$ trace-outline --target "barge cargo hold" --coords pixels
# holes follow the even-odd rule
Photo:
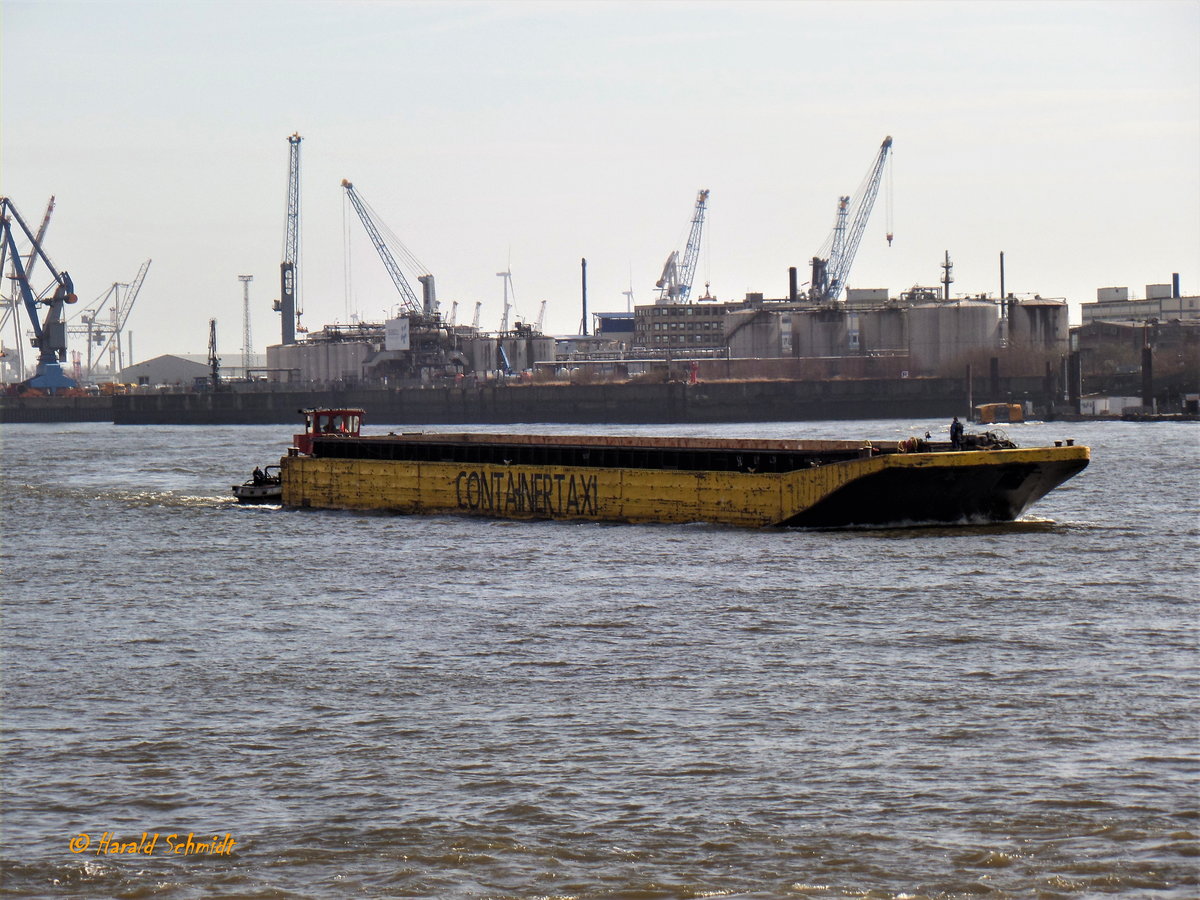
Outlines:
[[[1071,445],[1024,449],[983,436],[972,436],[978,449],[954,449],[948,444],[912,439],[900,442],[814,441],[608,436],[457,433],[414,433],[361,436],[361,410],[307,410],[308,428],[281,462],[282,504],[289,507],[380,510],[409,514],[459,514],[505,518],[671,523],[703,522],[752,527],[777,526],[823,527],[1004,522],[1018,518],[1036,501],[1088,465],[1089,448]]]

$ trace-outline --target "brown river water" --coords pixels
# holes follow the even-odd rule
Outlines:
[[[1093,448],[1093,464],[1013,524],[929,529],[814,531],[502,521],[236,507],[228,487],[283,452],[289,428],[8,425],[2,434],[2,894],[21,897],[840,898],[1200,897],[1200,615],[1200,426],[1109,422],[1029,424],[1006,429],[1022,447],[1070,437]],[[947,430],[945,421],[622,427],[621,432],[891,439]],[[554,433],[605,432],[604,426],[529,426]]]

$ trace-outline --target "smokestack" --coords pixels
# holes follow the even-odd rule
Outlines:
[[[1146,412],[1154,412],[1153,359],[1153,349],[1147,342],[1142,349],[1141,373],[1142,377],[1142,405]]]
[[[586,258],[581,258],[582,305],[582,317],[580,330],[580,334],[584,336],[588,335],[587,291],[587,263]]]
[[[789,268],[789,301],[794,303],[797,299],[798,287],[797,267],[793,266]]]
[[[1077,415],[1081,413],[1082,391],[1082,359],[1079,350],[1068,352],[1067,361],[1068,401],[1072,412]]]
[[[438,311],[438,303],[436,297],[436,291],[434,277],[432,274],[418,276],[418,280],[422,287],[423,309],[423,313],[427,316],[434,316]]]
[[[1008,313],[1005,289],[1005,278],[1004,253],[1002,250],[999,255],[1000,277],[1000,312],[1001,318],[1007,318]]]
[[[1172,298],[1177,299],[1181,298],[1180,283],[1180,278],[1179,273],[1173,273],[1172,278]]]

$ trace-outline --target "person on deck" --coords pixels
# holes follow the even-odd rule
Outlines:
[[[950,440],[953,448],[958,449],[961,447],[964,429],[963,425],[955,415],[950,426]]]

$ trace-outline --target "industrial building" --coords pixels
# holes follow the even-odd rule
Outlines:
[[[206,380],[212,372],[206,363],[183,356],[166,354],[150,359],[122,369],[117,375],[117,381],[124,384],[159,386],[164,385],[192,388],[197,379]]]
[[[1131,298],[1128,286],[1098,288],[1096,302],[1081,304],[1081,321],[1085,326],[1095,322],[1145,322],[1153,320],[1164,322],[1171,320],[1200,320],[1200,296],[1183,296],[1180,289],[1179,275],[1175,273],[1170,284],[1146,284],[1144,299]]]
[[[726,346],[724,331],[725,316],[730,311],[741,307],[740,303],[685,303],[648,304],[634,308],[633,347],[651,349],[687,349],[717,348]],[[756,296],[761,300],[762,294]]]

